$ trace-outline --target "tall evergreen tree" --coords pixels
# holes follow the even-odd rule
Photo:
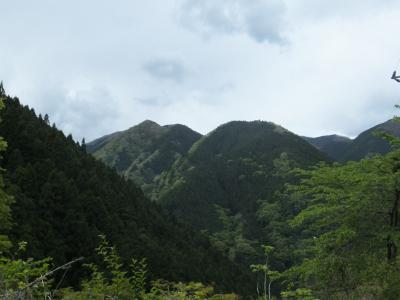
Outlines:
[[[0,96],[5,96],[5,91],[3,85],[3,81],[0,81]]]
[[[12,198],[7,194],[5,193],[4,188],[4,183],[2,174],[0,173],[0,253],[10,248],[11,244],[6,234],[10,228],[11,224],[11,211],[10,206],[12,202]],[[3,96],[5,93],[2,82],[0,84],[0,111],[4,108]],[[7,144],[4,139],[0,136],[0,153],[6,150]],[[0,160],[2,157],[0,154]],[[4,170],[0,169],[0,172]]]

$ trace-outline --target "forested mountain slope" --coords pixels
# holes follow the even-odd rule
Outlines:
[[[279,190],[285,182],[277,175],[280,164],[289,163],[294,166],[310,166],[320,161],[327,161],[326,156],[311,146],[301,138],[281,127],[272,123],[258,121],[250,122],[234,121],[221,126],[194,144],[186,156],[178,160],[171,169],[160,178],[158,182],[160,195],[159,202],[173,215],[191,224],[196,228],[217,231],[222,227],[215,205],[228,209],[233,215],[240,213],[244,219],[244,223],[252,224],[253,229],[257,227],[255,217],[261,199],[274,200],[275,192]]]
[[[5,177],[7,192],[15,197],[15,202],[12,206],[13,226],[9,235],[14,242],[21,241],[28,242],[27,255],[37,258],[50,256],[54,258],[54,264],[59,265],[75,257],[84,256],[89,263],[98,242],[98,235],[104,233],[117,248],[126,262],[133,257],[140,258],[145,256],[148,260],[150,274],[156,278],[187,281],[194,280],[207,283],[214,282],[220,290],[235,290],[245,294],[251,289],[252,281],[248,275],[247,269],[240,269],[214,249],[206,236],[197,234],[163,214],[158,206],[145,198],[140,190],[130,181],[124,180],[113,170],[86,153],[84,145],[80,146],[74,142],[71,136],[65,137],[63,133],[48,124],[48,117],[37,117],[32,109],[21,105],[17,99],[6,98],[6,108],[1,113],[0,134],[9,143],[1,166],[6,169]],[[66,282],[75,283],[82,279],[82,267],[69,273]]]
[[[400,123],[394,120],[390,120],[380,124],[379,124],[363,132],[354,139],[352,140],[348,138],[335,135],[322,136],[314,138],[304,137],[310,143],[320,150],[328,154],[332,158],[340,162],[344,162],[353,160],[357,161],[365,157],[370,154],[387,154],[391,149],[389,143],[380,137],[373,134],[378,131],[382,131],[398,137],[400,136]]]
[[[304,137],[304,139],[321,151],[327,154],[328,156],[337,161],[341,161],[343,155],[349,148],[352,142],[350,138],[342,136],[336,135],[328,135],[326,136],[322,136],[313,138],[309,137]]]
[[[294,214],[294,207],[279,195],[290,178],[285,174],[294,167],[309,167],[321,161],[329,161],[328,157],[298,136],[275,124],[261,121],[248,122],[236,121],[221,126],[209,134],[197,140],[186,153],[182,152],[170,166],[154,177],[151,192],[152,197],[172,215],[199,230],[206,230],[212,234],[214,244],[223,251],[234,261],[249,265],[257,261],[261,250],[260,244],[278,242],[287,245],[290,239],[293,245],[295,238],[287,230],[287,220]],[[291,265],[289,250],[282,256],[281,263]],[[118,144],[114,143],[113,148],[118,148]],[[149,140],[153,139],[151,134]]]
[[[374,134],[376,132],[382,131],[393,135],[399,137],[400,135],[400,123],[394,120],[390,120],[380,124],[379,124],[363,132],[353,140],[349,147],[340,160],[341,161],[359,160],[363,158],[367,155],[376,153],[381,154],[385,154],[391,151],[389,142]]]
[[[164,171],[171,167],[174,161],[186,153],[189,149],[202,135],[180,124],[175,125],[161,126],[154,122],[147,120],[125,131],[114,133],[96,140],[87,145],[88,152],[115,169],[126,178],[133,179],[135,183],[139,184],[148,196],[153,198],[152,192],[154,188],[154,179]]]

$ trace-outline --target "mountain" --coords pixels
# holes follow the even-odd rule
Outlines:
[[[163,207],[170,215],[200,231],[206,231],[211,234],[213,244],[234,261],[247,266],[258,261],[262,257],[261,244],[277,241],[287,250],[280,251],[279,267],[282,269],[291,263],[289,245],[294,245],[296,237],[287,232],[287,221],[297,208],[282,196],[285,184],[291,181],[288,171],[295,167],[308,167],[321,161],[330,162],[328,157],[300,137],[273,123],[258,121],[251,122],[235,121],[223,125],[206,135],[201,137],[192,135],[190,142],[196,140],[187,150],[175,155],[175,161],[169,160],[164,170],[159,169],[158,175],[153,177],[151,194],[153,199]],[[166,130],[153,123],[145,125],[155,129],[147,131],[151,135],[143,135],[143,140],[150,140],[149,144],[155,144],[154,131]],[[142,144],[134,144],[125,144],[125,151],[129,151],[128,145],[134,149],[143,149]],[[120,149],[117,140],[111,149]],[[141,153],[135,152],[140,159]],[[184,132],[190,132],[186,127]],[[159,146],[154,149],[164,149]],[[138,175],[144,174],[139,170]],[[140,168],[141,164],[134,164]],[[111,151],[110,156],[115,157]],[[138,129],[133,127],[134,132]]]
[[[228,209],[232,215],[240,213],[249,227],[257,227],[254,217],[258,206],[257,200],[264,199],[274,199],[275,193],[285,183],[275,175],[279,161],[283,155],[293,165],[306,167],[315,164],[320,161],[328,161],[327,157],[301,138],[281,127],[272,123],[257,121],[252,122],[234,121],[221,126],[209,134],[203,137],[192,146],[187,155],[179,159],[168,172],[163,174],[157,181],[160,204],[165,207],[173,215],[199,229],[206,229],[212,231],[219,231],[222,226],[215,205]]]
[[[391,148],[389,143],[381,137],[377,136],[373,133],[381,131],[391,134],[395,136],[400,137],[400,123],[393,120],[389,120],[385,122],[377,125],[363,132],[353,140],[350,146],[344,153],[340,161],[359,160],[370,154],[385,154],[389,152]]]
[[[154,179],[164,171],[170,168],[175,161],[187,152],[194,143],[201,138],[200,134],[183,125],[175,125],[161,126],[154,122],[147,120],[125,131],[114,133],[101,138],[87,144],[87,150],[96,157],[115,169],[126,178],[134,180],[145,192],[151,199],[156,197],[151,193],[154,189]]]
[[[95,260],[93,250],[98,245],[98,234],[105,234],[112,244],[115,244],[124,261],[129,263],[131,258],[147,258],[150,273],[153,278],[163,278],[176,281],[200,281],[206,283],[214,282],[219,290],[234,291],[244,294],[252,292],[252,279],[247,268],[241,269],[230,261],[214,248],[206,235],[196,233],[184,225],[165,215],[159,206],[145,198],[141,190],[129,180],[125,180],[113,170],[86,153],[85,146],[77,144],[70,136],[66,137],[54,126],[49,126],[48,117],[37,117],[34,110],[20,104],[18,99],[5,98],[6,107],[1,113],[0,134],[9,144],[2,160],[2,168],[6,169],[5,175],[6,191],[16,199],[12,206],[13,228],[8,234],[15,245],[19,240],[28,242],[27,251],[24,255],[38,259],[49,256],[53,258],[54,265],[58,266],[76,257],[85,256],[85,264]],[[69,271],[64,283],[77,284],[86,273],[84,267],[80,266]]]
[[[337,161],[342,160],[342,156],[349,148],[352,142],[350,138],[342,136],[336,135],[329,135],[313,138],[307,137],[303,137],[304,139],[321,151],[325,153],[330,157]]]
[[[310,143],[320,150],[324,152],[337,161],[344,162],[353,160],[356,161],[361,159],[371,154],[385,154],[389,152],[391,148],[389,143],[381,137],[376,136],[375,133],[380,131],[385,132],[398,137],[400,136],[400,123],[393,120],[389,120],[385,122],[377,125],[363,132],[353,140],[345,137],[335,135],[323,136],[315,138],[303,137]]]

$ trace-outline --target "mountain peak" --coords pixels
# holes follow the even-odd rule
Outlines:
[[[121,133],[114,139],[106,139],[104,143],[100,147],[94,148],[91,152],[95,157],[105,162],[110,166],[115,168],[119,173],[127,178],[132,179],[142,187],[149,197],[153,196],[147,192],[151,190],[154,178],[170,167],[177,158],[185,154],[188,150],[197,140],[201,138],[201,134],[197,133],[186,126],[178,124],[174,125],[161,126],[155,122],[150,120],[146,120]]]
[[[217,132],[233,131],[237,133],[253,132],[262,131],[272,131],[276,133],[288,133],[289,131],[283,127],[272,122],[265,121],[259,120],[255,120],[253,121],[231,121],[221,125],[214,130],[208,135],[211,135]]]
[[[132,127],[132,128],[139,127],[162,127],[159,124],[151,120],[147,120],[149,119],[145,120],[138,124]]]
[[[296,144],[301,150],[314,152],[316,150],[305,142],[299,137],[286,129],[272,122],[260,121],[232,121],[220,126],[196,142],[189,151],[189,155],[191,159],[201,158],[207,156],[218,155],[223,154],[236,156],[240,153],[252,153],[255,155],[263,155],[267,152],[270,152],[277,156],[281,153],[277,150],[288,148],[294,149]],[[323,161],[325,156],[317,150],[316,155]],[[275,153],[277,151],[280,153]]]

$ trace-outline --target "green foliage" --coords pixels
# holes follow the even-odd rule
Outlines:
[[[5,299],[34,299],[43,298],[51,294],[50,290],[52,279],[44,276],[48,271],[51,260],[50,258],[39,260],[35,260],[31,258],[25,259],[19,258],[15,259],[4,256],[0,256],[0,298]],[[18,251],[12,256],[19,256],[26,250],[26,243],[20,243]]]
[[[160,280],[152,282],[152,287],[150,293],[146,294],[144,299],[155,300],[170,299],[183,300],[188,299],[192,300],[209,299],[224,299],[222,295],[215,295],[213,288],[209,286],[205,286],[200,283],[191,282],[186,284],[180,283],[175,283],[167,282],[163,280]],[[231,299],[236,299],[230,294]]]
[[[257,256],[257,252],[254,247],[257,242],[246,239],[244,236],[243,222],[241,214],[238,214],[234,216],[230,216],[228,210],[218,206],[215,207],[219,215],[220,220],[223,224],[223,228],[221,231],[213,233],[211,236],[211,240],[214,246],[222,252],[227,256],[233,261],[240,262],[244,264],[248,264],[253,258]]]
[[[263,286],[264,292],[264,299],[266,300],[267,298],[267,292],[268,294],[268,299],[271,300],[271,286],[273,282],[281,278],[281,273],[270,268],[269,263],[272,254],[274,250],[274,247],[267,245],[263,245],[262,247],[264,251],[265,258],[265,262],[264,264],[260,264],[252,265],[250,267],[253,272],[262,274],[264,278],[263,280],[264,282]],[[259,292],[259,284],[257,281],[257,292]]]
[[[296,290],[290,291],[285,291],[281,293],[282,298],[285,300],[318,300],[318,299],[314,297],[311,290],[310,289],[302,288],[297,288]]]
[[[121,259],[116,250],[115,246],[110,246],[104,235],[100,236],[101,241],[99,245],[96,249],[97,254],[101,259],[104,265],[104,271],[97,265],[93,263],[85,265],[91,270],[91,278],[83,282],[81,291],[77,292],[70,290],[65,290],[62,298],[69,299],[142,299],[146,291],[145,286],[147,270],[147,266],[145,259],[139,260],[132,260],[131,269],[129,274],[124,269]]]
[[[306,206],[291,222],[292,226],[302,228],[303,232],[302,239],[302,263],[291,270],[299,276],[300,285],[312,288],[319,297],[326,299],[348,299],[368,297],[390,299],[398,292],[396,288],[400,280],[397,270],[397,248],[400,242],[400,232],[398,223],[400,171],[399,165],[400,151],[394,151],[383,157],[377,156],[357,162],[351,162],[344,165],[336,164],[330,166],[323,164],[311,170],[298,170],[297,174],[301,179],[300,184],[289,189],[293,195],[305,202]]]
[[[74,291],[70,289],[65,289],[62,294],[63,299],[85,300],[88,299],[122,299],[162,300],[166,299],[187,300],[185,299],[198,300],[205,299],[214,300],[218,299],[235,300],[239,298],[233,294],[214,294],[214,288],[210,286],[206,286],[202,283],[190,282],[186,284],[180,282],[176,283],[163,280],[156,280],[152,282],[149,290],[146,289],[147,275],[147,266],[144,259],[140,260],[132,259],[131,268],[130,272],[124,271],[121,263],[121,259],[117,253],[115,246],[111,246],[104,236],[100,236],[101,240],[100,244],[96,249],[97,254],[102,258],[102,261],[105,267],[102,271],[100,266],[93,264],[87,265],[91,271],[91,275],[90,279],[84,282],[81,291]]]

